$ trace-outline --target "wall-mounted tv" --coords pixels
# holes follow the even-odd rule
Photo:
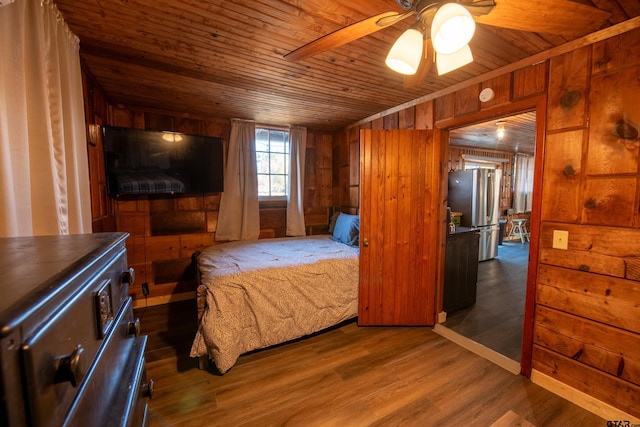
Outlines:
[[[108,196],[115,198],[125,195],[162,194],[203,194],[223,191],[223,142],[221,138],[178,133],[103,126],[103,142]]]

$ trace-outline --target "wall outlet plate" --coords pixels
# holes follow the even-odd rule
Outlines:
[[[553,233],[553,243],[552,247],[556,249],[568,250],[568,231],[564,230],[554,230]]]

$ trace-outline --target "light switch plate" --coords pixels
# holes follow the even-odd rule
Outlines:
[[[568,231],[564,230],[554,230],[553,233],[553,248],[567,250],[568,248]]]

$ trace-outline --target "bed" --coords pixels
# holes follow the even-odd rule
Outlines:
[[[353,237],[353,218],[346,242],[336,238],[336,234],[222,243],[210,246],[197,255],[199,326],[189,355],[199,358],[201,368],[207,367],[207,361],[213,361],[218,371],[223,374],[233,366],[241,354],[282,343],[320,331],[357,316],[359,253],[357,236]]]

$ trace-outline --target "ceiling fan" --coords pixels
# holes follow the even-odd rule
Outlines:
[[[474,33],[476,23],[524,31],[555,34],[571,37],[579,36],[598,28],[608,19],[610,12],[568,0],[468,0],[396,0],[404,12],[385,12],[344,27],[308,43],[284,56],[287,60],[298,61],[348,43],[393,25],[412,15],[417,15],[417,21],[399,37],[389,52],[386,62],[391,69],[405,75],[405,87],[413,86],[425,78],[434,61],[440,75],[472,62],[473,58],[468,44]]]

